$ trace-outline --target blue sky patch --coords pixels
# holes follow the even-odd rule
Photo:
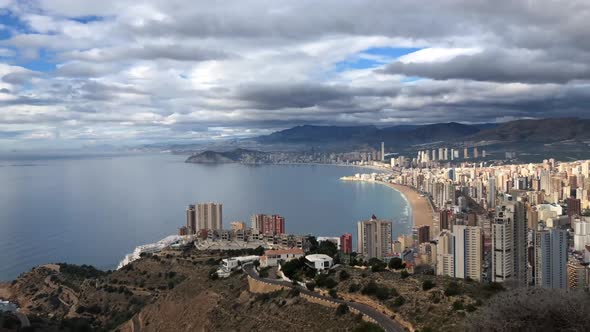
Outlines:
[[[376,47],[374,48],[370,48],[349,57],[345,60],[335,64],[335,69],[337,72],[341,72],[349,70],[373,68],[390,62],[404,55],[412,53],[420,50],[423,48],[411,48],[389,47]]]

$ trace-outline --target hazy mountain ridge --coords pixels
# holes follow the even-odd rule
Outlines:
[[[406,146],[441,141],[460,143],[464,142],[475,143],[483,141],[514,142],[532,142],[549,143],[567,140],[581,140],[590,139],[590,120],[573,118],[554,118],[550,119],[528,120],[516,120],[503,123],[465,124],[454,122],[423,125],[404,125],[388,127],[380,129],[374,126],[357,126],[347,127],[306,125],[294,127],[267,135],[254,138],[256,142],[262,144],[315,143],[339,143],[376,145],[382,141],[391,146]]]
[[[491,129],[481,131],[470,137],[469,140],[476,141],[492,140],[505,142],[520,141],[544,143],[556,142],[570,140],[585,140],[590,139],[590,119],[566,118],[556,118],[554,119],[530,120],[519,120],[503,123],[496,127]]]
[[[375,126],[350,126],[346,127],[330,126],[316,126],[312,125],[298,126],[253,139],[260,144],[312,143],[316,144],[321,143],[333,143],[366,144],[373,145],[383,141],[388,145],[403,146],[426,143],[443,140],[449,140],[472,135],[478,133],[484,128],[488,128],[494,124],[471,125],[454,122],[423,125],[402,125],[383,128],[380,129]]]

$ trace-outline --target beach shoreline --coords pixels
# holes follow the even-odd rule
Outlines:
[[[410,208],[411,212],[411,217],[413,226],[418,227],[425,226],[429,226],[432,233],[434,224],[434,212],[427,198],[420,195],[420,193],[415,189],[408,186],[380,181],[375,181],[391,188],[399,192],[404,197]]]
[[[357,181],[382,184],[400,193],[408,205],[410,212],[410,217],[413,227],[429,226],[430,228],[431,236],[434,229],[434,212],[427,198],[421,195],[419,191],[411,187],[404,185],[375,180],[364,180],[359,178],[349,177],[345,177],[341,180],[348,181]]]

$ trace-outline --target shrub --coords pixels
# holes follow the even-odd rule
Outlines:
[[[344,304],[340,304],[337,308],[336,310],[336,314],[337,316],[341,316],[347,314],[349,311],[349,309],[348,305]]]
[[[340,281],[344,281],[350,278],[350,274],[346,271],[345,270],[341,270],[339,274],[339,277]]]
[[[306,284],[306,288],[311,291],[314,291],[316,285],[315,282],[307,282]]]
[[[427,291],[435,287],[435,283],[432,281],[428,279],[428,280],[423,281],[422,285],[422,289],[425,291]]]
[[[258,273],[260,277],[265,278],[267,278],[269,276],[269,272],[268,272],[270,268],[269,267],[265,267],[261,269],[260,269],[259,273]]]
[[[337,293],[336,289],[333,288],[329,290],[329,295],[334,298],[337,298]]]
[[[378,287],[376,292],[375,295],[377,298],[378,299],[383,301],[388,299],[391,298],[392,294],[392,293],[388,288],[384,287]]]
[[[348,291],[352,293],[356,292],[360,290],[360,285],[355,283],[353,283],[349,285],[349,289]]]
[[[463,302],[458,300],[454,302],[453,302],[452,306],[454,311],[462,310],[464,309]]]
[[[402,306],[406,301],[404,297],[402,296],[398,296],[394,301],[394,305],[397,307]]]
[[[362,294],[367,295],[374,295],[376,292],[378,288],[378,286],[375,282],[371,280],[368,284],[364,286],[361,292]]]
[[[458,283],[453,281],[454,282],[450,282],[448,286],[445,289],[444,294],[449,297],[451,296],[455,296],[460,294],[460,288]]]
[[[395,270],[399,270],[405,268],[405,263],[403,263],[402,259],[398,257],[393,257],[389,262],[389,267]]]
[[[410,274],[406,271],[408,270],[402,270],[401,274],[401,278],[404,279],[408,277],[409,277]]]
[[[339,283],[332,278],[324,274],[321,274],[317,276],[315,280],[318,287],[324,287],[330,289],[336,287]]]

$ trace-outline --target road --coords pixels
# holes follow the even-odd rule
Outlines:
[[[296,286],[291,283],[282,280],[262,278],[256,273],[252,264],[243,265],[243,270],[251,277],[257,280],[273,284],[297,289],[302,293],[319,299],[331,301],[342,304],[345,304],[372,318],[387,332],[401,332],[406,331],[403,326],[396,322],[388,316],[367,305],[324,296],[299,286]]]
[[[28,327],[30,327],[30,322],[28,318],[24,313],[19,310],[21,309],[17,309],[17,310],[15,313],[15,314],[20,321],[21,323],[21,328]]]

